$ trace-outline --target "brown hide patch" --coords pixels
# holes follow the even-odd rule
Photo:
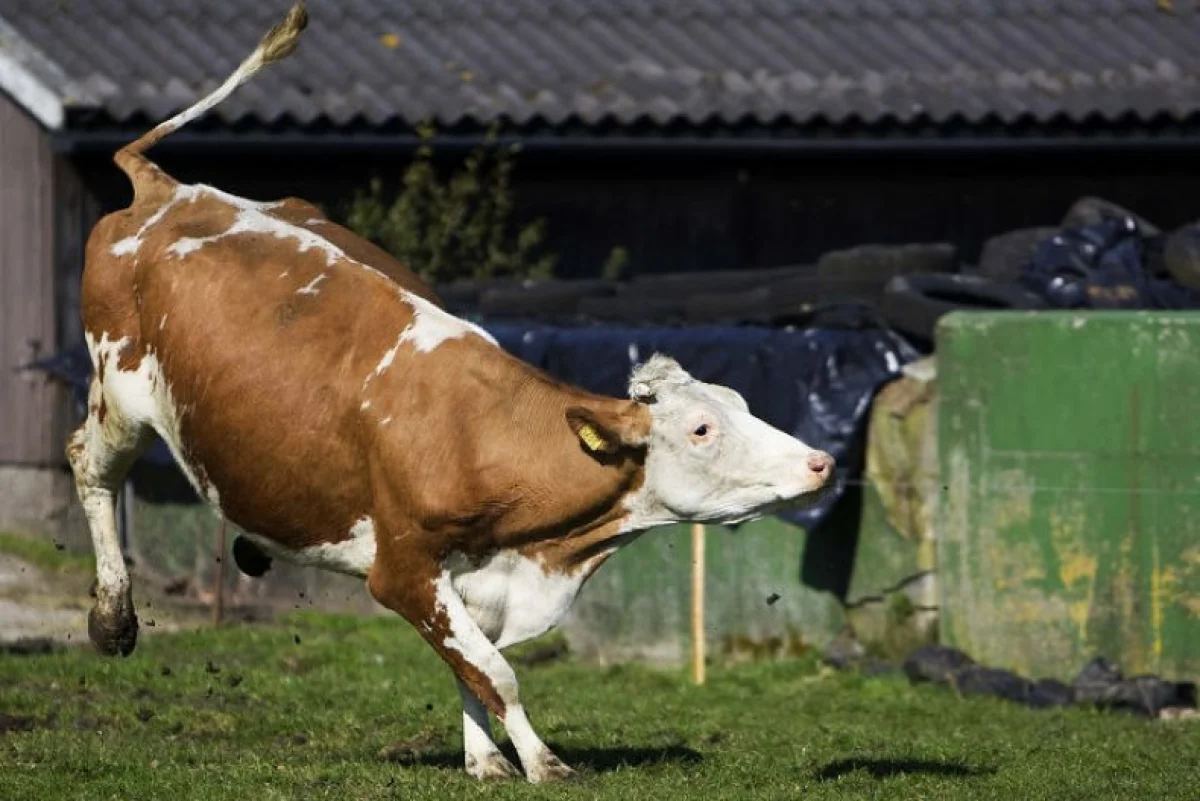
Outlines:
[[[387,488],[407,511],[416,529],[435,533],[439,560],[452,550],[477,560],[497,550],[513,548],[540,558],[549,569],[572,572],[619,534],[626,499],[644,480],[644,446],[623,446],[613,454],[598,455],[583,449],[568,420],[568,409],[584,408],[637,441],[644,441],[649,431],[649,411],[639,403],[598,397],[558,384],[524,363],[477,339],[447,340],[433,355],[444,355],[443,370],[421,370],[423,355],[414,356],[401,370],[391,369],[372,384],[372,413],[379,418],[416,422],[377,427],[379,455],[391,467]]]
[[[356,387],[390,344],[368,321],[394,320],[401,327],[411,321],[411,309],[385,279],[343,259],[330,268],[330,255],[316,247],[301,252],[298,239],[254,231],[224,236],[242,211],[215,194],[193,189],[195,196],[182,199],[173,191],[138,194],[162,200],[110,215],[98,225],[89,241],[83,300],[86,329],[97,337],[129,338],[117,369],[136,369],[148,348],[158,356],[176,408],[185,458],[203,490],[210,480],[218,490],[225,513],[238,524],[294,548],[345,539],[354,522],[371,511],[358,429]],[[326,270],[318,296],[297,295],[295,291]],[[113,255],[113,245],[141,233],[135,252]],[[182,254],[170,248],[182,240],[210,240]],[[272,315],[283,308],[290,329],[282,332]],[[142,230],[169,203],[166,213]],[[172,325],[159,328],[165,314]]]
[[[624,536],[622,527],[629,514],[623,502],[640,488],[644,481],[644,461],[632,459],[620,469],[620,479],[615,483],[613,492],[601,495],[591,517],[581,525],[573,525],[571,521],[566,521],[544,533],[542,537],[523,546],[519,550],[523,555],[536,561],[547,575],[555,574],[574,575],[585,570],[584,579],[589,578],[615,550]]]
[[[171,254],[179,225],[174,208],[147,236],[145,248],[156,255],[141,272],[143,328],[154,352],[164,354],[161,364],[179,414],[181,433],[189,456],[216,487],[225,514],[245,530],[269,537],[292,549],[344,541],[356,520],[371,513],[371,495],[364,464],[358,397],[363,378],[392,344],[384,331],[411,323],[412,311],[390,282],[350,260],[292,236],[256,230],[225,234],[243,211],[207,193],[180,210],[189,236],[205,243],[181,256]],[[172,325],[161,331],[152,323],[167,313]],[[316,294],[299,291],[315,285]],[[256,211],[270,216],[274,207]]]
[[[119,370],[131,363],[134,369],[140,364],[139,331],[134,287],[136,280],[132,258],[112,256],[111,249],[114,243],[135,234],[143,222],[154,214],[156,207],[145,207],[109,214],[97,223],[89,237],[85,250],[85,262],[80,291],[81,315],[84,329],[98,343],[106,334],[110,342],[126,338],[130,340],[116,366]],[[107,357],[101,357],[96,365],[96,378],[102,384],[106,378],[109,365]]]
[[[225,204],[217,204],[207,199],[193,204],[187,216],[181,215],[170,223],[171,239],[167,244],[186,239],[200,239],[228,229],[232,226],[236,217],[236,211]],[[173,255],[167,258],[180,258]]]
[[[123,348],[117,361],[117,369],[124,372],[136,371],[140,365],[144,354],[143,348],[139,347],[139,340]]]
[[[132,182],[135,195],[133,209],[155,208],[172,194],[178,185],[177,181],[155,164],[138,154],[119,150],[113,159]]]
[[[555,523],[519,548],[520,552],[540,564],[546,573],[573,575],[582,570],[586,570],[585,581],[611,554],[623,536],[621,528],[629,514],[625,501],[643,486],[645,477],[645,443],[650,433],[651,417],[645,405],[627,401],[592,401],[586,406],[568,406],[567,415],[570,427],[577,437],[576,425],[580,417],[601,429],[606,440],[615,444],[599,453],[582,441],[575,443],[596,463],[606,468],[606,480],[575,488],[571,486],[570,473],[563,472],[558,494],[567,505],[555,517]]]

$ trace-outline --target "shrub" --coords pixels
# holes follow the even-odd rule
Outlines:
[[[402,175],[400,191],[388,198],[378,177],[370,182],[368,190],[355,193],[346,216],[346,226],[390,252],[427,281],[434,283],[495,277],[548,278],[554,273],[555,255],[542,253],[546,222],[540,218],[517,229],[512,218],[513,204],[511,177],[518,145],[499,147],[493,128],[484,143],[471,152],[458,169],[443,179],[433,163],[433,126],[425,125],[418,129],[421,141],[414,158]]]

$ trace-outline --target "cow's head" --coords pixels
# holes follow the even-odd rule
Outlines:
[[[741,522],[781,508],[807,505],[815,501],[832,482],[835,462],[829,454],[814,449],[751,414],[745,400],[733,389],[696,380],[671,358],[656,355],[633,371],[629,384],[629,395],[643,410],[640,426],[630,414],[610,421],[576,418],[571,424],[591,450],[612,452],[621,447],[644,449],[644,481],[630,500],[633,526],[639,529],[676,521]],[[648,433],[644,420],[648,413]]]

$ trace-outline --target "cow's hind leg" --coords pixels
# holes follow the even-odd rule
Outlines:
[[[88,416],[69,438],[66,452],[74,473],[78,494],[85,513],[92,539],[97,573],[96,600],[88,619],[88,634],[95,647],[105,655],[129,655],[135,648],[138,624],[132,600],[130,580],[120,547],[115,514],[116,494],[130,467],[149,441],[149,428],[128,421],[105,397],[102,384],[94,379],[89,390]]]
[[[462,680],[458,679],[458,686],[462,701],[463,713],[465,765],[468,774],[477,779],[498,779],[520,777],[521,773],[500,751],[492,738],[487,709]]]

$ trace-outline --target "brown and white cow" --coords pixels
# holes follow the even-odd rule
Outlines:
[[[443,311],[431,291],[399,263],[299,199],[254,203],[207,186],[180,184],[142,156],[148,147],[219,102],[262,67],[291,53],[308,19],[300,1],[219,90],[115,154],[136,192],[132,205],[99,221],[88,241],[81,310],[94,370],[87,417],[66,447],[94,543],[99,583],[88,634],[101,653],[129,655],[136,643],[137,621],[115,528],[114,492],[154,431],[165,441],[197,491],[267,555],[363,577],[373,598],[409,621],[454,671],[463,701],[466,768],[476,778],[521,775],[498,751],[489,730],[489,710],[505,724],[529,781],[547,781],[571,774],[534,731],[519,700],[517,682],[500,649],[542,634],[560,622],[584,582],[617,548],[648,528],[677,521],[739,521],[818,496],[833,472],[833,459],[753,417],[737,392],[695,380],[671,359],[658,354],[632,372],[629,399],[604,398],[561,384],[503,352],[486,332]]]

